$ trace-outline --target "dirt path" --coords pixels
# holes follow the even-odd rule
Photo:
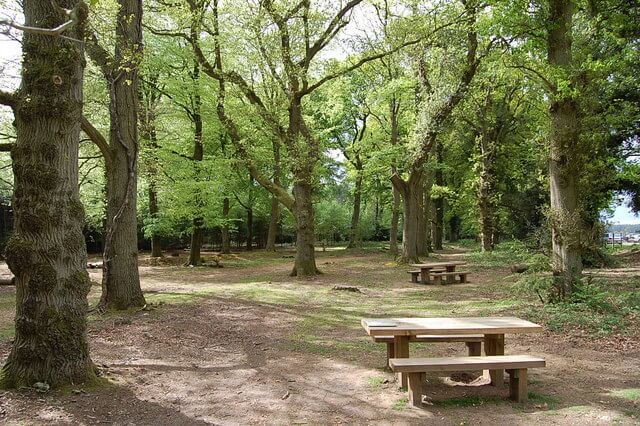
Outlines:
[[[100,389],[73,389],[67,394],[42,395],[29,390],[0,393],[0,423],[12,425],[27,424],[131,424],[140,425],[225,424],[488,424],[637,424],[638,404],[619,396],[626,390],[640,388],[640,352],[634,340],[625,337],[596,340],[547,332],[543,335],[507,336],[507,353],[535,353],[547,358],[549,368],[533,371],[530,379],[531,401],[525,405],[505,401],[506,391],[486,386],[472,387],[433,377],[429,378],[431,405],[419,410],[406,407],[406,394],[397,389],[393,376],[380,368],[384,363],[384,347],[369,342],[357,321],[364,314],[399,313],[467,315],[482,311],[499,299],[501,285],[510,279],[506,269],[475,273],[470,284],[431,289],[408,284],[405,269],[392,266],[385,254],[321,254],[319,263],[325,274],[315,280],[299,282],[288,277],[289,259],[278,257],[268,260],[247,257],[251,265],[230,263],[223,269],[165,266],[140,268],[143,284],[149,300],[159,304],[150,311],[100,317],[90,322],[91,356],[113,385]],[[443,355],[464,354],[462,343],[411,347],[414,354]],[[364,294],[344,294],[330,289],[336,284],[358,285]],[[10,345],[7,339],[0,341],[0,357],[6,356]],[[502,311],[511,314],[518,307],[508,306]],[[460,253],[444,254],[459,257]]]

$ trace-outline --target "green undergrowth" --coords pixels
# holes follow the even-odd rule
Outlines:
[[[471,263],[476,267],[485,268],[499,268],[508,267],[514,265],[526,265],[530,267],[541,268],[540,263],[548,264],[548,258],[541,254],[530,251],[524,243],[519,241],[507,241],[497,245],[493,251],[489,252],[483,252],[478,250],[470,252],[465,255],[466,260]]]
[[[380,388],[385,382],[386,378],[382,376],[370,376],[372,377],[368,377],[368,385],[373,388]]]
[[[407,407],[408,401],[409,403],[408,397],[403,397],[394,402],[393,406],[392,404],[392,409],[398,411],[402,411],[406,409]]]
[[[565,331],[571,329],[579,329],[585,332],[605,335],[615,333],[624,332],[638,323],[640,319],[640,281],[634,278],[619,277],[614,280],[607,278],[598,278],[588,277],[578,284],[575,291],[567,301],[551,303],[546,299],[552,288],[552,279],[551,275],[531,274],[523,277],[515,284],[514,289],[537,299],[538,303],[530,307],[528,313],[536,319],[545,323],[552,331]]]

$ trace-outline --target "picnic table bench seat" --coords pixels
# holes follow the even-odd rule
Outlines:
[[[419,276],[421,272],[419,269],[417,270],[411,270],[406,272],[410,274],[411,274],[411,282],[414,283],[418,283],[419,281]],[[439,272],[444,272],[447,270],[443,268],[435,268],[431,270],[432,273]]]
[[[434,284],[444,284],[443,277],[452,277],[459,276],[460,280],[460,283],[467,283],[467,275],[472,272],[466,271],[454,271],[452,272],[435,272],[431,274]]]
[[[407,374],[408,380],[409,402],[415,406],[421,406],[423,385],[426,380],[426,372],[433,372],[471,371],[489,369],[505,369],[510,375],[510,398],[518,402],[524,402],[527,398],[527,368],[546,367],[545,359],[527,355],[497,355],[495,356],[482,356],[439,358],[393,358],[388,361],[392,371]]]
[[[482,351],[481,345],[484,340],[484,335],[475,335],[471,334],[469,335],[418,335],[409,337],[410,342],[432,343],[445,342],[464,342],[468,348],[468,352],[469,356],[477,356],[481,355]],[[389,360],[395,357],[395,345],[393,336],[373,336],[373,341],[376,343],[386,343],[387,349],[387,359],[386,365],[389,366]]]

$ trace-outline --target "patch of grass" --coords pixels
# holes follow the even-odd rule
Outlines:
[[[562,398],[554,395],[543,394],[533,391],[529,391],[528,396],[529,402],[540,404],[546,404],[550,409],[554,409],[562,402]]]
[[[504,402],[504,398],[497,396],[488,397],[474,396],[467,397],[463,397],[446,399],[444,400],[432,401],[434,405],[444,407],[471,407],[480,406],[490,404],[496,404]]]
[[[630,417],[634,419],[636,419],[640,418],[640,408],[632,408],[630,409],[625,409],[622,411],[625,416]]]
[[[55,390],[55,392],[61,395],[66,396],[73,394],[80,393],[94,393],[102,391],[102,390],[114,388],[117,384],[104,377],[96,377],[89,382],[81,384],[65,385]]]
[[[626,389],[612,390],[609,395],[619,398],[625,399],[634,402],[640,402],[640,388],[630,388]]]
[[[368,378],[368,385],[373,388],[380,388],[385,381],[385,377],[379,376],[372,376]]]
[[[402,411],[406,409],[407,407],[408,401],[408,397],[403,397],[394,402],[393,406],[392,404],[392,409],[398,411]]]
[[[508,267],[515,264],[527,264],[531,262],[535,254],[529,251],[524,243],[519,241],[507,241],[497,245],[493,251],[487,252],[476,251],[469,253],[465,256],[468,261],[474,264],[475,267],[486,268],[497,268]]]
[[[191,303],[197,302],[197,301],[207,297],[211,292],[201,291],[203,292],[191,292],[187,293],[177,292],[172,292],[150,293],[145,294],[145,300],[150,304],[161,304],[165,303],[168,304]]]
[[[15,336],[15,327],[13,326],[12,326],[0,329],[0,341],[13,339]]]

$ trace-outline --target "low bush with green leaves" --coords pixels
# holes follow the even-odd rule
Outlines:
[[[619,287],[612,287],[607,280],[587,278],[580,282],[568,300],[551,302],[550,295],[553,289],[552,276],[540,274],[527,274],[515,286],[517,290],[535,294],[543,304],[542,309],[534,309],[531,313],[537,320],[545,322],[549,328],[555,331],[576,329],[603,334],[607,334],[625,332],[632,324],[636,324],[640,316],[640,295],[631,281],[622,286],[622,291]]]

